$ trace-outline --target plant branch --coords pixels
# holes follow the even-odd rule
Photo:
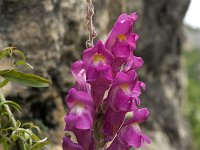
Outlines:
[[[8,105],[6,103],[4,106],[6,111],[7,111],[8,114],[11,121],[12,126],[15,128],[17,127],[15,118],[14,117]],[[0,102],[5,102],[6,100],[4,96],[1,92],[0,90]]]
[[[17,128],[17,123],[10,109],[10,107],[6,104],[4,104],[4,107],[6,111],[7,112],[12,125],[14,128]],[[0,102],[6,102],[6,100],[4,96],[0,90]],[[19,146],[21,150],[24,150],[22,141],[19,140],[18,142],[18,146]]]

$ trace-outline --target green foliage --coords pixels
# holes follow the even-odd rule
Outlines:
[[[38,150],[50,143],[49,142],[46,137],[42,138],[43,136],[39,128],[32,123],[22,123],[18,120],[16,121],[12,113],[10,108],[12,108],[18,111],[18,112],[22,110],[21,109],[20,105],[15,102],[11,100],[6,100],[4,96],[0,90],[0,144],[2,144],[5,150],[17,149],[26,150]],[[4,58],[4,57],[8,57],[11,61],[11,63],[12,69],[0,70],[0,76],[4,78],[0,83],[0,89],[10,82],[15,82],[22,85],[34,87],[45,87],[49,86],[49,81],[43,78],[33,74],[29,74],[22,72],[18,71],[18,66],[27,67],[25,68],[34,69],[31,65],[26,62],[26,59],[23,53],[15,48],[11,47],[9,47],[0,52],[0,60]],[[17,59],[16,59],[15,55],[18,55]]]
[[[31,74],[24,73],[14,70],[3,70],[1,71],[0,72],[0,76],[4,77],[6,80],[11,81],[18,83],[22,85],[34,87],[45,87],[49,86],[49,81],[45,79],[35,75]]]
[[[1,82],[0,83],[0,88],[5,87],[3,86],[7,85],[8,82],[10,82],[6,79],[5,79]]]
[[[11,147],[15,148],[16,147],[20,147],[16,144],[20,144],[21,145],[21,149],[28,150],[38,150],[50,143],[47,140],[47,138],[41,139],[40,138],[41,134],[40,130],[38,131],[39,128],[30,122],[31,126],[27,126],[28,123],[23,124],[19,121],[16,122],[16,127],[7,127],[1,126],[0,135],[0,143],[3,143],[4,149],[7,150],[11,149]]]
[[[193,51],[188,51],[184,52],[184,57],[186,58],[186,62],[188,73],[189,80],[188,93],[187,114],[188,118],[189,119],[192,126],[193,137],[194,141],[194,148],[195,150],[199,150],[200,146],[200,50],[191,50]]]
[[[0,110],[2,110],[5,104],[6,105],[10,105],[8,106],[12,107],[19,112],[21,111],[21,109],[20,105],[12,101],[6,100],[7,101],[2,101],[0,104]]]
[[[43,78],[32,74],[28,74],[23,72],[18,71],[17,68],[19,66],[24,66],[28,68],[33,69],[33,68],[30,64],[26,62],[26,59],[24,55],[21,51],[16,49],[12,47],[9,47],[0,52],[0,61],[3,57],[8,56],[10,57],[13,68],[9,70],[0,70],[0,76],[1,76],[6,79],[4,81],[0,83],[0,87],[1,87],[5,86],[8,82],[9,81],[15,82],[20,84],[22,85],[34,87],[45,87],[49,86],[49,81]],[[20,58],[19,60],[17,59],[14,63],[13,60],[13,56],[16,54],[21,57]]]

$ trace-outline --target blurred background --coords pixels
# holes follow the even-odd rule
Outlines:
[[[143,130],[152,138],[152,145],[145,145],[143,149],[148,150],[200,150],[200,105],[199,101],[200,95],[200,17],[200,0],[106,0],[94,0],[95,10],[94,20],[98,35],[96,39],[100,39],[104,40],[112,27],[114,22],[123,11],[129,13],[136,11],[139,15],[139,20],[135,25],[134,32],[140,34],[140,39],[137,45],[136,55],[142,57],[145,63],[144,67],[139,71],[140,79],[147,84],[147,89],[143,94],[142,99],[143,101],[142,106],[150,108],[150,116],[147,122],[142,125]],[[4,92],[8,98],[14,100],[23,106],[23,110],[21,114],[16,114],[17,118],[27,121],[33,121],[41,128],[53,143],[47,148],[50,150],[59,150],[62,140],[64,124],[63,118],[67,109],[64,100],[68,89],[74,82],[69,69],[72,62],[81,58],[81,53],[85,48],[85,42],[87,39],[87,35],[85,15],[86,7],[86,0],[0,0],[0,49],[10,46],[15,46],[22,50],[26,55],[29,62],[34,66],[36,74],[49,78],[53,84],[48,88],[37,89],[20,86],[13,84],[5,87]],[[8,67],[6,62],[0,63],[0,68],[4,68]]]

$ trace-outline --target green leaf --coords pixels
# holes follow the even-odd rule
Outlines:
[[[8,144],[7,140],[5,140],[1,143],[3,143],[4,150],[10,150],[11,148],[12,147]]]
[[[42,133],[39,127],[35,125],[31,122],[27,122],[29,123],[25,123],[21,126],[24,127],[28,126],[32,129],[35,129],[39,134],[43,134]]]
[[[17,62],[16,60],[15,66],[24,66],[28,68],[29,69],[33,69],[33,66],[32,66],[28,63],[23,60],[18,60]]]
[[[10,82],[6,79],[5,79],[1,82],[0,83],[0,88],[5,87],[3,86],[7,85],[8,82]]]
[[[35,141],[40,141],[40,139],[36,134],[32,133],[31,136],[31,138]]]
[[[11,106],[17,110],[17,111],[21,111],[21,109],[20,105],[15,102],[7,100],[5,101],[0,103],[0,108],[1,106],[6,104]]]
[[[3,74],[5,74],[13,70],[0,70],[0,75]]]
[[[5,116],[5,118],[6,116],[8,120],[9,118],[9,114],[7,112],[3,112],[3,114],[2,112],[0,116],[1,118]]]
[[[30,74],[19,72],[15,70],[4,70],[0,71],[0,76],[1,76],[10,81],[12,81],[18,83],[22,85],[34,87],[45,87],[49,86],[50,82],[46,79],[43,78],[36,75]]]
[[[26,140],[30,138],[35,142],[39,142],[43,140],[39,140],[41,139],[29,129],[19,128],[18,131],[24,134]]]
[[[32,134],[32,131],[30,129],[25,129],[27,132],[24,132],[24,138],[25,138],[25,140],[28,140],[31,136],[30,134]],[[27,134],[30,133],[30,134]],[[27,132],[29,132],[27,133]]]
[[[16,135],[16,131],[13,131],[11,137],[14,142],[18,139],[18,136]]]
[[[27,134],[35,141],[38,142],[36,141],[40,141],[39,137],[33,133],[30,129],[19,128],[18,131],[24,134],[26,133]],[[26,136],[27,136],[27,135],[26,134]]]
[[[15,53],[21,56],[24,61],[26,60],[25,56],[22,51],[18,50],[13,50],[12,53]]]
[[[39,134],[43,134],[42,133],[39,127],[38,126],[34,126],[34,127]]]
[[[28,142],[30,145],[33,145],[33,141],[31,137],[30,139],[29,137]]]
[[[1,128],[0,130],[4,132],[11,131],[15,131],[15,128],[13,127],[10,127],[6,128]]]
[[[24,150],[31,150],[31,146],[29,144],[25,143],[24,144]]]
[[[37,143],[33,145],[32,150],[38,150],[47,145],[51,143],[48,141],[47,142],[47,138],[46,138],[42,140],[37,142]]]
[[[21,125],[21,122],[18,120],[17,119],[16,124],[16,125],[18,129]]]
[[[22,128],[18,128],[17,131],[22,133],[24,133],[22,134],[27,133],[30,137],[32,133],[33,132],[27,129]]]
[[[12,54],[12,50],[13,49],[9,48],[4,49],[6,50],[0,51],[0,59],[1,59],[7,55],[10,56],[11,52]]]

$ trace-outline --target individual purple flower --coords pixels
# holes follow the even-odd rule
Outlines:
[[[117,42],[114,46],[112,50],[112,54],[113,54],[115,58],[120,58],[125,60],[123,61],[127,60],[128,57],[129,59],[130,54],[131,56],[132,50],[130,44],[127,44],[129,43],[118,41],[120,42]]]
[[[141,132],[140,128],[138,124],[146,120],[149,114],[148,110],[145,108],[141,109],[138,109],[134,110],[133,114],[133,118],[130,119],[126,122],[124,124],[118,133],[116,138],[114,140],[110,147],[109,146],[108,150],[113,150],[117,147],[120,147],[125,150],[126,149],[130,149],[131,147],[135,148],[139,148],[139,147],[143,146],[144,142],[150,144],[150,140],[149,140],[148,136],[147,136]]]
[[[124,126],[131,124],[141,123],[145,121],[148,117],[149,116],[149,112],[148,112],[147,108],[142,108],[140,109],[135,109],[132,113],[132,118],[129,118],[128,121],[127,119],[123,125]]]
[[[130,111],[130,110],[135,103],[132,97],[132,90],[134,89],[135,85],[137,82],[137,75],[135,71],[133,70],[126,73],[122,72],[118,72],[114,80],[111,88],[109,91],[108,96],[106,100],[112,109],[116,111],[126,111],[124,112]]]
[[[136,13],[133,13],[129,15],[125,14],[120,15],[120,16],[114,26],[107,39],[105,44],[106,46],[109,50],[115,56],[114,59],[112,66],[114,75],[119,71],[128,71],[135,68],[136,69],[137,69],[142,66],[143,62],[140,58],[139,60],[138,57],[133,56],[132,50],[133,51],[136,47],[136,41],[138,40],[139,36],[136,34],[132,33],[132,28],[134,24],[138,17]]]
[[[136,48],[136,41],[139,37],[138,35],[131,33],[129,37],[126,37],[126,35],[118,35],[118,37],[115,42],[111,49],[110,50],[115,57],[116,58],[124,58],[125,60],[128,59],[130,60],[130,56],[132,55],[132,51]],[[123,37],[124,39],[121,38]]]
[[[109,105],[105,114],[104,119],[103,128],[106,139],[107,141],[112,140],[112,139],[118,131],[124,121],[125,114],[130,111],[136,109],[137,109],[136,103],[135,99],[133,99],[132,91],[133,91],[137,82],[137,75],[135,71],[133,70],[131,71],[126,73],[122,72],[118,72],[113,82],[112,86],[109,91],[108,96],[104,103],[108,103],[108,105]]]
[[[115,42],[117,43],[113,46],[112,51],[113,55],[115,56],[112,65],[114,75],[115,74],[120,71],[127,72],[127,71],[139,69],[143,64],[144,63],[141,57],[137,57],[133,55],[132,48],[130,44],[131,43],[123,42]]]
[[[100,105],[103,100],[104,94],[105,92],[109,87],[113,79],[112,70],[111,65],[113,58],[112,54],[107,50],[101,41],[98,41],[96,45],[92,48],[86,49],[83,53],[83,61],[85,65],[86,71],[86,77],[87,81],[91,86],[91,93],[93,97],[96,108],[97,107]]]
[[[123,72],[127,72],[132,70],[136,70],[142,67],[143,63],[144,63],[141,57],[137,57],[132,55],[131,53],[130,56],[128,58],[118,57],[114,58],[114,60],[112,66],[114,76],[115,76],[117,72],[121,71]]]
[[[91,96],[87,93],[81,91],[77,91],[77,90],[73,88],[68,92],[68,96],[66,98],[66,102],[69,108],[69,110],[65,118],[66,124],[65,130],[70,130],[74,128],[81,129],[92,129],[94,110],[93,101]]]
[[[71,65],[71,72],[76,81],[75,86],[74,86],[77,90],[87,92],[89,93],[90,91],[90,86],[87,82],[86,84],[86,70],[84,69],[84,65],[83,61],[80,60],[75,62]]]
[[[76,137],[77,141],[84,149],[85,150],[94,150],[95,148],[94,140],[93,137],[93,133],[91,129],[85,130],[78,129],[74,129],[72,130],[74,134]]]
[[[142,58],[140,57],[138,57],[131,55],[130,56],[124,64],[122,64],[121,69],[124,73],[125,72],[132,70],[135,70],[141,68],[143,64],[144,63]]]
[[[127,41],[130,45],[133,50],[137,49],[136,48],[136,42],[139,38],[139,35],[134,33],[131,33],[127,40]]]
[[[142,133],[138,125],[136,124],[131,124],[133,125],[128,125],[122,128],[119,133],[118,133],[116,138],[114,140],[110,147],[109,146],[108,150],[115,150],[119,148],[121,148],[123,150],[128,150],[132,148],[138,148],[143,146],[145,142],[149,144],[150,144],[150,139],[146,135]]]
[[[122,70],[124,68],[122,68],[124,64],[128,63],[129,60],[128,59],[130,56],[132,52],[130,45],[126,43],[118,42],[113,48],[113,55],[115,56],[112,64],[113,74],[116,75],[116,73]]]
[[[132,45],[134,45],[136,40],[138,39],[138,35],[134,34],[131,33],[132,29],[133,26],[135,21],[136,21],[138,17],[136,13],[133,13],[129,15],[125,14],[120,15],[114,26],[111,31],[106,41],[105,45],[111,52],[114,45],[115,45],[116,41],[122,41],[120,42],[126,41],[124,42],[132,43]]]
[[[86,49],[85,51],[84,49],[83,56],[83,60],[86,66],[86,67],[92,64],[96,66],[103,65],[110,65],[112,62],[113,57],[112,55],[107,49],[101,41],[97,41],[97,42],[94,47]]]
[[[110,107],[108,107],[106,112],[105,113],[103,125],[103,131],[105,139],[106,142],[110,141],[115,137],[117,133],[124,121],[124,119],[126,112],[122,111],[117,112],[115,111]]]
[[[141,81],[137,81],[137,82],[133,90],[132,91],[132,96],[135,100],[138,106],[140,106],[141,101],[140,100],[138,97],[139,97],[141,93],[141,89],[145,90],[146,89],[146,85],[142,82]]]

